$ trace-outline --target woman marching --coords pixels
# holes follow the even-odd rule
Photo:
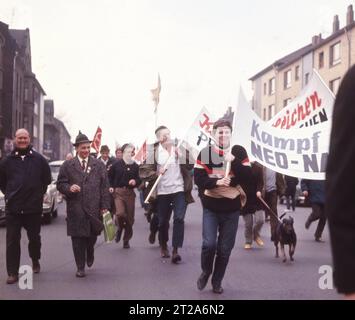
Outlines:
[[[141,182],[139,176],[139,167],[137,163],[135,163],[132,157],[134,146],[130,144],[124,144],[121,149],[122,149],[123,158],[115,162],[112,166],[108,174],[111,188],[110,191],[113,195],[114,199],[116,212],[115,215],[118,228],[116,236],[116,242],[120,241],[123,230],[124,230],[123,241],[123,247],[127,249],[130,248],[129,241],[133,235],[133,229],[135,210],[135,199],[136,195],[133,189],[139,186]]]

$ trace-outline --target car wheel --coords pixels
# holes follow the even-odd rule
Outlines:
[[[47,225],[47,224],[51,224],[52,218],[52,212],[48,212],[50,213],[45,213],[43,216],[43,223]]]

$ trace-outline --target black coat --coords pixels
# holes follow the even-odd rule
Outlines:
[[[112,166],[108,172],[108,176],[111,187],[115,188],[122,187],[127,187],[133,189],[141,184],[141,180],[139,176],[139,168],[138,164],[134,162],[131,164],[126,164],[124,160],[120,159],[115,162]],[[135,180],[136,183],[134,187],[128,184],[131,179]]]
[[[301,182],[301,190],[309,192],[309,199],[312,204],[324,204],[325,202],[325,182],[322,180],[314,180],[302,179]]]
[[[328,219],[330,232],[334,266],[334,283],[340,293],[355,293],[355,182],[355,143],[354,134],[355,112],[355,67],[352,67],[344,78],[337,95],[334,107],[333,120],[333,124],[330,142],[330,151],[327,165],[326,176],[326,203],[325,208]]]
[[[286,188],[285,195],[288,196],[294,196],[295,194],[297,185],[299,182],[298,178],[285,175],[284,179],[285,179]]]
[[[57,182],[57,189],[66,196],[67,206],[67,232],[69,236],[78,237],[88,237],[92,235],[90,228],[89,214],[101,219],[100,209],[110,209],[109,183],[105,166],[101,161],[90,157],[89,160],[86,173],[82,169],[79,161],[76,157],[64,162],[60,169]],[[80,193],[74,193],[70,192],[70,187],[74,184],[80,185],[81,189]]]
[[[6,209],[9,214],[21,213],[22,214],[41,214],[43,205],[43,196],[52,180],[50,168],[45,158],[30,147],[26,151],[22,157],[16,149],[7,157],[0,162],[0,188],[5,196]]]
[[[247,201],[245,207],[242,208],[241,213],[242,215],[251,214],[255,213],[257,210],[261,210],[263,209],[262,205],[260,201],[256,195],[257,191],[262,192],[264,183],[263,167],[256,162],[252,162],[251,165],[251,172],[250,179],[247,179],[246,184],[242,185],[243,188],[247,196]]]

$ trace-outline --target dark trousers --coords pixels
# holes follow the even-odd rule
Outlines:
[[[295,192],[291,193],[285,195],[286,199],[287,210],[289,210],[292,205],[292,210],[295,211],[296,202],[295,197]],[[290,198],[291,200],[291,205],[290,202]]]
[[[324,204],[321,204],[316,203],[312,204],[312,212],[308,218],[309,222],[313,222],[317,220],[319,220],[317,228],[314,236],[316,237],[314,238],[321,238],[326,222],[326,217],[324,208]]]
[[[40,235],[41,227],[41,214],[28,214],[24,215],[11,213],[6,215],[6,259],[7,269],[8,275],[18,275],[20,264],[21,246],[20,248],[21,232],[22,227],[26,230],[29,242],[28,247],[29,254],[32,260],[39,260],[41,256],[41,239]]]
[[[270,218],[271,236],[271,241],[273,241],[274,236],[278,222],[277,215],[278,217],[277,206],[277,193],[275,189],[274,191],[268,192],[265,193],[265,201],[271,209],[273,212],[272,214],[267,208],[265,211],[265,216],[267,216],[267,214]],[[276,214],[276,217],[275,215],[273,214]]]
[[[156,213],[153,213],[151,218],[150,225],[150,232],[154,233],[158,232],[159,228],[159,221],[158,217]]]
[[[85,264],[88,258],[90,258],[94,256],[94,246],[97,240],[97,236],[92,236],[90,237],[72,237],[72,245],[76,264],[78,269],[80,270],[84,270],[85,268]]]
[[[209,274],[213,271],[212,280],[212,286],[220,286],[224,276],[229,260],[230,255],[235,243],[240,212],[239,211],[227,213],[216,213],[204,208],[203,211],[203,238],[201,258],[201,267],[204,273]]]
[[[184,192],[178,192],[178,193],[163,195],[158,195],[157,200],[157,207],[159,223],[159,241],[162,245],[167,243],[169,239],[169,223],[172,211],[174,212],[173,217],[173,223],[172,246],[175,248],[181,248],[183,244],[184,236],[184,219],[186,211],[187,205]]]

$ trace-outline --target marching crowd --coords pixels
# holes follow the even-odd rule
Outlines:
[[[110,156],[110,151],[107,145],[101,146],[99,158],[90,154],[91,141],[80,131],[74,143],[76,153],[75,157],[68,155],[59,172],[57,183],[57,187],[66,200],[67,206],[67,234],[71,237],[74,256],[77,267],[76,277],[85,277],[85,266],[91,267],[94,262],[94,247],[101,230],[98,226],[102,214],[108,211],[112,213],[117,226],[116,243],[123,239],[123,247],[129,249],[132,236],[135,216],[135,193],[134,189],[138,189],[147,219],[150,224],[149,242],[154,245],[157,234],[162,258],[171,258],[171,262],[177,264],[182,260],[179,250],[183,246],[184,236],[184,219],[188,204],[195,201],[192,196],[193,180],[197,186],[203,209],[201,266],[202,272],[197,282],[197,287],[202,291],[211,275],[214,293],[222,293],[222,281],[235,241],[240,214],[245,219],[245,249],[250,249],[254,240],[259,247],[265,245],[259,234],[266,216],[270,221],[272,242],[278,221],[277,212],[277,197],[284,194],[284,176],[263,167],[256,162],[250,163],[245,149],[239,145],[231,146],[232,126],[227,120],[221,119],[214,124],[213,131],[216,143],[202,150],[196,161],[187,150],[171,138],[169,128],[160,125],[155,131],[157,142],[149,148],[146,160],[139,165],[134,161],[135,149],[133,145],[128,143],[116,149],[116,158]],[[40,272],[40,256],[41,240],[40,236],[42,196],[51,180],[50,170],[44,158],[31,147],[29,133],[24,129],[18,129],[15,138],[15,149],[10,157],[2,161],[0,168],[1,188],[5,192],[7,201],[7,264],[8,276],[7,283],[11,284],[17,282],[20,259],[20,232],[22,226],[26,229],[29,239],[29,252],[33,262],[33,272]],[[307,226],[319,216],[321,222],[316,238],[319,242],[324,225],[322,211],[315,209],[307,222]],[[287,184],[288,188],[287,195],[291,197],[294,209],[295,186],[297,182],[291,179],[292,183]],[[172,252],[169,251],[169,223],[173,215],[172,242]],[[271,208],[262,212],[261,196]],[[230,163],[230,172],[226,174],[226,163]],[[150,194],[148,203],[143,202]],[[314,191],[310,190],[312,196]]]
[[[102,146],[98,159],[90,155],[91,141],[80,131],[74,143],[76,155],[67,157],[60,169],[56,187],[64,195],[67,205],[67,234],[71,237],[74,256],[77,268],[76,277],[85,278],[85,266],[91,267],[94,263],[94,246],[101,231],[99,227],[102,214],[109,211],[113,214],[117,227],[116,242],[123,240],[123,247],[129,250],[135,216],[135,189],[138,189],[150,227],[149,242],[153,244],[158,236],[161,258],[171,258],[171,263],[178,264],[182,259],[181,250],[184,240],[184,220],[188,205],[195,201],[192,196],[193,182],[197,185],[203,212],[202,228],[201,273],[197,281],[198,290],[203,290],[211,276],[212,292],[219,294],[223,292],[222,282],[235,241],[240,214],[245,220],[245,249],[249,250],[254,242],[259,246],[265,245],[259,234],[265,220],[270,220],[270,235],[273,242],[279,220],[277,210],[278,196],[285,195],[287,202],[287,208],[295,211],[295,195],[298,179],[282,175],[262,166],[256,162],[250,163],[246,150],[240,145],[231,145],[232,127],[227,120],[221,119],[213,124],[213,133],[216,143],[203,149],[195,160],[188,149],[170,136],[170,130],[164,126],[158,127],[155,132],[157,142],[149,148],[146,160],[138,165],[134,160],[134,146],[128,143],[117,149],[114,158],[110,158],[110,151],[107,146]],[[40,233],[41,225],[42,198],[51,180],[49,165],[43,157],[32,148],[29,133],[24,129],[18,129],[14,139],[15,148],[11,154],[0,162],[0,189],[5,194],[6,208],[6,248],[7,284],[17,283],[20,260],[20,244],[21,228],[26,229],[29,241],[29,253],[33,263],[33,272],[40,273],[41,241]],[[319,220],[314,240],[320,241],[326,223],[325,206],[325,188],[324,181],[301,180],[302,193],[311,201],[312,211],[305,224],[307,230],[311,223]],[[171,253],[169,249],[169,222],[173,215]],[[338,284],[344,293],[354,292],[355,288],[349,287],[343,290],[340,278]],[[335,108],[344,103],[341,98],[337,98]],[[338,271],[345,268],[335,262]]]

